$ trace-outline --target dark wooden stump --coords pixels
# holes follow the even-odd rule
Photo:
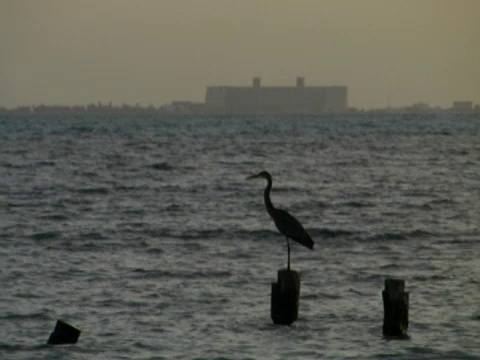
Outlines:
[[[81,332],[81,330],[69,324],[68,324],[61,320],[58,320],[55,327],[48,340],[47,344],[51,345],[68,344],[74,344],[77,342]]]
[[[286,325],[290,325],[298,318],[300,286],[300,276],[298,272],[286,269],[278,270],[278,278],[277,283],[272,283],[271,300],[271,318],[275,324]]]
[[[385,279],[385,289],[382,293],[384,308],[384,312],[383,335],[389,337],[400,338],[404,339],[408,337],[407,333],[408,325],[409,292],[404,292],[405,285],[405,281],[401,279]]]

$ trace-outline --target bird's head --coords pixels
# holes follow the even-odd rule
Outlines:
[[[259,178],[263,178],[271,181],[271,176],[267,171],[263,171],[259,173],[258,174],[249,176],[246,178],[247,180],[252,179]]]

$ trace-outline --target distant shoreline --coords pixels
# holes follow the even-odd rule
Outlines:
[[[412,114],[422,115],[429,114],[480,114],[480,106],[476,105],[470,108],[464,109],[452,107],[448,108],[442,108],[438,107],[432,108],[422,104],[416,104],[407,107],[395,108],[362,109],[350,108],[341,112],[305,113],[279,113],[271,112],[267,113],[231,112],[223,112],[203,110],[201,111],[192,111],[192,109],[180,108],[173,108],[170,106],[152,107],[154,106],[143,107],[138,105],[133,106],[129,105],[116,106],[99,104],[97,105],[90,104],[85,106],[78,105],[74,106],[64,106],[58,105],[22,106],[14,108],[4,108],[0,107],[0,116],[111,116],[181,116],[185,115],[200,116],[274,116],[282,117],[289,116],[301,116],[314,117],[319,116],[373,114],[377,115]]]

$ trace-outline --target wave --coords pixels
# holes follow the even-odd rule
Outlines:
[[[0,343],[0,353],[3,351],[8,352],[12,352],[31,351],[35,351],[37,350],[48,349],[50,345],[46,344],[47,343],[31,346],[26,346],[22,344],[12,344]]]
[[[259,240],[264,239],[275,238],[275,239],[282,235],[276,230],[263,229],[249,230],[244,229],[232,230],[231,231],[224,228],[215,228],[203,230],[190,230],[179,233],[173,229],[163,228],[165,229],[146,230],[145,233],[150,236],[155,237],[162,237],[175,238],[185,240],[196,240],[219,239],[225,238],[225,236],[237,238],[253,238]],[[352,237],[356,235],[355,233],[347,230],[335,229],[337,230],[325,229],[308,229],[309,234],[315,239],[323,238],[324,239],[344,237]]]
[[[75,190],[77,193],[82,194],[107,194],[109,193],[109,189],[102,187],[87,187],[85,188],[80,188]]]
[[[216,228],[218,229],[213,229],[194,231],[190,230],[179,234],[172,233],[167,230],[163,234],[169,237],[180,238],[184,240],[188,240],[207,239],[216,238],[220,237],[226,233],[226,230],[222,228]]]
[[[412,280],[422,282],[435,281],[433,282],[447,280],[452,276],[448,273],[443,275],[435,274],[427,276],[428,275],[417,275],[412,277]]]
[[[184,270],[177,270],[177,271],[153,269],[136,268],[132,270],[132,275],[134,278],[149,279],[173,278],[176,279],[189,279],[187,280],[204,278],[208,279],[229,278],[232,276],[232,272],[219,270],[220,271],[202,271],[198,270],[194,271]]]
[[[5,320],[48,320],[51,318],[48,314],[40,312],[28,313],[14,313],[8,312],[8,313],[0,315],[0,319]]]
[[[60,221],[65,221],[69,219],[69,217],[65,215],[61,214],[46,214],[48,215],[43,215],[39,216],[39,219],[45,220]]]
[[[33,166],[30,164],[14,164],[7,162],[3,162],[2,161],[1,166],[7,169],[20,169],[27,168]]]
[[[155,170],[164,171],[170,171],[174,169],[174,167],[167,162],[158,162],[160,163],[156,163],[149,165],[149,167]]]
[[[53,167],[57,164],[53,161],[43,160],[39,160],[41,161],[27,163],[25,164],[17,164],[9,162],[4,162],[0,163],[2,167],[4,167],[8,169],[22,169],[26,168],[45,167]]]
[[[275,229],[256,229],[254,230],[242,229],[213,228],[209,229],[197,230],[191,229],[183,231],[179,231],[175,228],[168,228],[131,230],[124,229],[124,232],[140,233],[144,236],[155,238],[166,238],[183,240],[188,242],[198,240],[208,241],[228,238],[247,239],[255,239],[259,240],[268,239],[277,239],[281,234]],[[437,237],[434,233],[422,230],[417,230],[402,232],[385,232],[368,235],[358,232],[345,229],[317,228],[309,228],[307,231],[315,241],[319,241],[332,239],[337,240],[377,242],[390,241],[403,241],[411,239],[419,239]],[[32,239],[38,241],[53,240],[61,237],[61,233],[56,231],[41,231],[29,235]],[[89,231],[79,234],[78,240],[103,241],[108,240],[108,236],[98,231]],[[61,221],[64,217],[58,217]]]
[[[313,236],[325,238],[326,238],[349,237],[353,235],[354,235],[354,233],[348,230],[338,229],[334,229],[322,228],[320,229],[314,229],[309,231],[312,235]]]
[[[82,240],[108,240],[108,237],[107,237],[99,232],[95,231],[91,231],[91,232],[80,233],[80,234],[79,238]],[[85,244],[85,246],[94,246],[94,243],[88,243],[90,244]]]
[[[363,201],[349,201],[338,205],[342,206],[357,208],[362,208],[373,207],[376,205],[374,204],[369,202]]]
[[[34,166],[43,166],[41,167],[45,166],[48,167],[53,166],[53,167],[57,164],[53,161],[41,160],[43,161],[39,161],[34,164]]]
[[[409,359],[415,358],[443,360],[458,359],[478,359],[478,355],[476,355],[456,350],[442,351],[431,347],[425,346],[414,346],[409,348],[405,354],[405,357],[399,357],[401,360],[402,358]]]
[[[38,241],[55,239],[59,237],[60,235],[60,233],[55,231],[46,231],[44,232],[40,232],[32,234],[31,237],[34,240]]]
[[[235,235],[239,237],[251,238],[260,239],[264,239],[268,238],[272,236],[278,236],[278,233],[272,230],[265,230],[261,229],[263,230],[238,230],[234,232]]]
[[[421,230],[412,230],[414,231],[400,232],[388,232],[375,234],[368,237],[364,240],[371,241],[378,241],[403,240],[423,238],[427,238],[436,236],[436,234],[427,231]]]
[[[433,205],[449,205],[458,203],[453,199],[441,198],[439,199],[435,199],[430,201],[428,204]]]

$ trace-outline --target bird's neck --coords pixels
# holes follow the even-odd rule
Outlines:
[[[273,217],[273,212],[274,214],[275,209],[271,201],[270,196],[270,192],[272,187],[272,183],[271,179],[267,179],[268,181],[267,187],[265,188],[264,195],[264,199],[266,208],[269,215]]]

